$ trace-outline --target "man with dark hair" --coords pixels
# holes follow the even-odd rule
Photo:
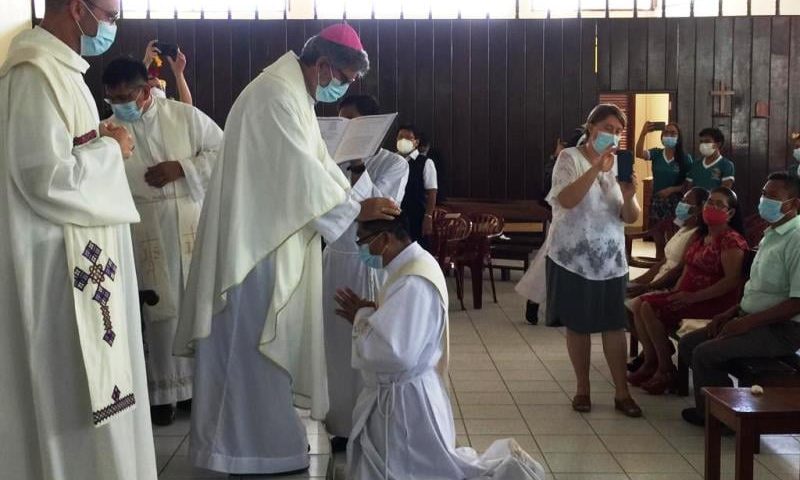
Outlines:
[[[361,371],[365,381],[353,414],[354,426],[348,447],[347,478],[354,480],[431,478],[442,479],[492,478],[498,480],[544,480],[543,469],[511,439],[494,442],[486,455],[480,456],[471,448],[456,448],[454,421],[446,386],[448,374],[448,295],[446,282],[437,261],[409,237],[400,217],[390,221],[363,222],[359,225],[357,243],[362,250],[362,260],[375,268],[385,268],[388,278],[375,301],[367,300],[348,288],[337,291],[338,314],[352,324],[353,366]]]
[[[703,387],[732,385],[726,367],[730,360],[738,358],[765,357],[777,357],[791,355],[800,348],[800,217],[796,214],[800,204],[800,180],[788,173],[772,173],[763,188],[758,209],[760,216],[771,225],[765,232],[752,265],[750,276],[740,303],[729,310],[713,318],[707,327],[685,335],[679,343],[680,360],[692,365],[696,406],[683,411],[683,419],[694,424],[703,426],[705,401],[702,392]]]
[[[425,238],[433,233],[433,213],[437,200],[438,181],[436,168],[433,161],[418,150],[421,133],[412,125],[400,125],[397,136],[397,152],[408,160],[410,169],[408,181],[402,207],[403,212],[408,218],[411,238],[425,246],[426,244]]]
[[[694,162],[688,172],[686,181],[687,187],[700,187],[710,191],[721,186],[733,189],[735,178],[735,167],[733,162],[725,157],[721,153],[725,143],[724,134],[718,128],[704,128],[699,134],[700,143],[699,150],[703,158],[702,162]]]
[[[102,55],[114,41],[120,9],[119,0],[49,0],[41,24],[15,36],[0,72],[0,280],[4,287],[0,295],[0,404],[4,409],[0,417],[0,462],[4,478],[63,480],[82,479],[155,480],[157,474],[149,412],[137,288],[129,224],[140,221],[125,176],[124,159],[130,157],[134,143],[125,128],[108,122],[101,125],[92,95],[83,79],[89,65],[83,57]]]
[[[314,110],[315,102],[338,102],[353,82],[367,72],[369,61],[356,31],[344,22],[329,26],[307,41],[299,58],[289,51],[251,82],[235,102],[227,119],[218,168],[214,169],[203,206],[203,214],[181,311],[175,346],[177,355],[196,355],[190,453],[193,465],[230,474],[271,474],[306,469],[310,463],[306,430],[294,406],[311,410],[313,419],[322,419],[329,408],[323,329],[321,235],[331,244],[357,220],[375,220],[400,213],[393,199],[371,197],[373,184],[367,171],[352,185],[329,155]]]
[[[222,130],[207,116],[191,105],[153,96],[147,80],[147,72],[143,63],[130,57],[122,57],[111,61],[104,70],[102,78],[106,99],[114,113],[110,121],[123,125],[132,133],[136,149],[124,165],[129,185],[142,221],[132,227],[132,231],[139,289],[156,291],[160,300],[155,306],[143,306],[144,336],[148,347],[146,361],[152,421],[158,425],[167,425],[173,422],[176,402],[190,402],[192,395],[192,363],[190,359],[172,356],[172,349],[180,304],[188,272],[203,199],[222,139]]]
[[[331,442],[334,451],[344,451],[352,425],[352,416],[357,396],[361,390],[362,382],[360,372],[352,368],[351,360],[352,340],[352,329],[349,323],[337,316],[335,298],[336,290],[346,287],[352,288],[360,296],[374,301],[376,293],[386,279],[384,270],[371,268],[361,260],[356,242],[357,225],[355,221],[345,233],[326,247],[323,253],[323,305],[328,383],[330,407],[325,420],[326,429],[333,437]],[[391,198],[398,204],[402,201],[408,176],[409,166],[403,157],[381,148],[376,154],[368,158],[344,163],[340,166],[352,185],[356,184],[365,172],[371,178],[373,186],[370,196]],[[339,105],[339,116],[347,118],[379,114],[379,107],[374,98],[367,95],[354,95],[344,98]]]

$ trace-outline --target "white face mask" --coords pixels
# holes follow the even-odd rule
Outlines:
[[[714,154],[716,150],[713,143],[701,143],[699,146],[699,150],[701,154],[705,157],[708,157]]]
[[[155,87],[152,87],[150,91],[151,92],[151,96],[157,98],[161,98],[165,99],[167,98],[165,92],[159,88]]]
[[[408,155],[414,151],[414,144],[411,140],[405,139],[398,139],[397,142],[397,152],[403,155]]]

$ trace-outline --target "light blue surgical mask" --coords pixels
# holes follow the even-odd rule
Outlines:
[[[677,146],[678,141],[678,137],[674,136],[666,136],[662,137],[662,142],[664,146],[668,148],[673,149]]]
[[[800,148],[797,148],[793,150],[793,157],[796,161],[800,162]]]
[[[604,152],[608,147],[615,146],[619,144],[620,137],[607,132],[600,132],[595,139],[592,144],[593,148],[598,154]]]
[[[118,104],[110,104],[114,115],[118,119],[125,122],[135,122],[141,119],[143,113],[141,108],[137,104],[140,95],[134,101]]]
[[[81,32],[81,56],[88,57],[101,55],[107,51],[114,42],[117,30],[116,24],[112,24],[98,19],[86,3],[83,4],[98,24],[97,34],[93,37],[85,34],[79,23],[76,23]]]
[[[758,208],[759,214],[765,221],[772,224],[777,223],[785,217],[786,213],[782,212],[782,206],[787,201],[781,202],[781,201],[768,198],[762,195],[760,201]],[[794,199],[790,199],[789,201]]]
[[[679,202],[675,209],[675,216],[677,221],[684,222],[691,217],[691,213],[692,205],[688,204],[684,202]]]
[[[366,265],[370,268],[375,269],[384,269],[383,261],[383,257],[380,255],[375,255],[370,252],[369,248],[369,244],[359,245],[359,259]]]
[[[331,81],[324,87],[319,84],[319,74],[318,77],[318,83],[315,95],[316,100],[325,103],[335,103],[345,95],[349,87],[349,83],[344,83],[335,77],[334,78],[332,70],[329,66],[331,73]]]

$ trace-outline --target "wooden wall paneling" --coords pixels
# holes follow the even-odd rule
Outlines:
[[[694,109],[695,65],[694,59],[695,45],[695,38],[694,21],[690,19],[680,19],[678,26],[678,58],[684,59],[678,62],[678,75],[676,101],[677,100],[676,117],[686,139],[692,139],[684,143],[686,150],[695,156],[697,132],[694,121]]]
[[[298,54],[300,53],[304,44],[307,39],[305,25],[306,21],[302,20],[286,20],[286,37],[287,45],[286,43],[287,51],[291,50]]]
[[[470,74],[470,22],[454,21],[452,25],[452,107],[453,123],[452,127],[453,149],[452,167],[449,172],[451,179],[451,196],[470,196],[471,149],[471,111],[470,99],[471,95],[470,86],[471,81]]]
[[[433,88],[434,70],[433,51],[434,47],[433,36],[433,24],[429,21],[417,21],[415,27],[416,31],[415,52],[415,93],[415,123],[430,139],[433,132],[434,102],[434,93]]]
[[[525,125],[525,103],[526,87],[525,22],[509,21],[507,37],[508,45],[507,56],[508,60],[507,97],[506,95],[507,111],[508,166],[507,173],[507,196],[511,199],[524,199],[526,178],[525,177],[525,138],[526,134]]]
[[[433,98],[434,109],[433,128],[431,135],[432,149],[437,153],[439,158],[435,158],[439,171],[438,183],[440,192],[444,195],[450,195],[452,191],[452,179],[451,174],[454,170],[453,129],[452,88],[453,82],[452,47],[452,20],[434,20],[433,25],[433,63],[434,67],[433,86],[434,91]],[[464,75],[463,65],[458,71],[458,75]]]
[[[664,89],[668,91],[676,91],[678,84],[678,65],[679,61],[678,36],[679,20],[674,18],[669,18],[662,20],[665,24],[665,43],[664,48],[665,52],[664,57],[665,61],[664,72]]]
[[[486,158],[488,189],[488,196],[492,198],[503,198],[507,196],[508,188],[507,182],[508,164],[508,112],[507,108],[508,88],[508,57],[508,20],[489,20],[488,45],[489,66],[488,71],[488,150]]]
[[[292,49],[289,43],[288,21],[280,20],[276,20],[270,22],[267,38],[268,44],[268,55],[263,65],[258,65],[257,70],[259,74],[265,68],[273,63]]]
[[[255,78],[269,63],[268,60],[270,52],[273,47],[271,40],[271,36],[278,21],[262,20],[253,23],[251,27],[249,36],[250,48],[250,53],[251,77]],[[279,23],[283,24],[282,19]]]
[[[800,17],[793,17],[791,21],[791,28],[789,72],[789,86],[796,86],[800,85]],[[787,110],[787,140],[790,133],[800,131],[800,96],[795,92],[790,92],[788,103]],[[798,164],[792,157],[793,152],[791,150],[787,152],[787,168],[796,171]]]
[[[645,52],[647,65],[646,76],[646,86],[647,90],[656,91],[666,89],[666,56],[667,52],[666,43],[666,22],[663,18],[646,19],[647,33],[647,44]]]
[[[231,105],[255,75],[252,72],[250,43],[251,29],[255,28],[257,24],[253,22],[245,20],[235,20],[231,22],[231,59],[230,65],[231,73]]]
[[[470,196],[477,198],[485,198],[489,196],[489,187],[488,183],[490,168],[490,158],[491,152],[487,141],[489,130],[489,83],[490,79],[489,70],[488,20],[470,20],[470,103],[471,117],[469,143],[471,144],[471,161]]]
[[[135,58],[143,58],[145,48],[150,41],[159,39],[158,22],[159,21],[153,20],[141,23],[139,29],[138,42],[132,53]],[[169,66],[165,63],[164,67],[168,70]]]
[[[614,19],[609,21],[610,26],[609,30],[610,48],[610,67],[611,91],[628,91],[629,69],[629,40],[628,36],[630,23],[634,20],[624,19]]]
[[[207,20],[198,20],[196,23],[195,32],[196,36],[195,43],[195,70],[196,78],[195,85],[192,92],[195,106],[211,117],[220,125],[224,125],[225,118],[215,115],[214,76],[214,68],[213,21]]]
[[[750,172],[750,133],[752,100],[750,92],[751,88],[752,19],[746,17],[734,18],[733,35],[733,52],[732,87],[735,93],[732,100],[732,110],[730,148],[731,159],[734,161],[738,175],[736,189],[743,201],[750,198],[746,172]],[[745,208],[746,213],[753,210]]]
[[[184,74],[188,85],[194,96],[196,93],[196,70],[198,57],[195,42],[195,29],[196,23],[192,20],[183,20],[179,21],[175,21],[176,35],[176,42],[187,57],[187,65]],[[197,105],[197,99],[194,99],[195,105]]]
[[[541,155],[533,159],[538,165],[542,172],[548,155],[552,153],[555,140],[561,135],[564,128],[572,128],[573,126],[562,126],[563,112],[562,85],[563,59],[562,41],[563,21],[545,21],[544,28],[544,123],[541,127],[544,133],[543,142],[543,151]],[[539,172],[538,185],[542,186],[543,178]]]
[[[399,124],[414,124],[416,120],[416,78],[417,74],[416,65],[416,38],[415,20],[400,20],[397,24],[397,94],[399,114],[398,118]]]
[[[538,198],[542,197],[544,161],[551,152],[545,150],[553,147],[545,144],[544,73],[545,20],[534,20],[526,23],[526,61],[525,65],[526,73],[525,110],[525,153],[524,198]]]
[[[560,136],[563,138],[586,119],[582,118],[580,105],[581,91],[581,24],[579,19],[568,19],[563,21],[562,42],[562,102],[563,106]]]
[[[699,131],[704,128],[712,126],[712,98],[710,94],[713,88],[714,62],[714,49],[715,27],[713,18],[696,18],[695,75],[694,97],[695,130]]]
[[[789,17],[773,17],[772,22],[772,29],[770,65],[770,90],[769,95],[770,109],[769,132],[769,172],[786,169],[787,161],[791,154],[788,148],[788,139],[787,135],[788,125],[789,57],[791,34],[791,22]]]
[[[649,41],[648,22],[640,20],[628,20],[629,28],[628,34],[629,66],[629,71],[628,90],[635,92],[647,91],[648,81],[648,69]]]
[[[156,36],[153,38],[165,43],[178,45],[177,39],[176,22],[172,19],[153,20],[156,28]],[[178,98],[178,93],[175,78],[173,73],[166,58],[165,57],[161,73],[161,78],[167,81],[166,95],[171,98]],[[142,49],[141,58],[144,54],[147,41]],[[187,56],[187,69],[189,60]],[[186,75],[184,70],[184,76]]]
[[[770,90],[771,17],[753,17],[752,46],[751,104],[761,101],[770,102]],[[770,119],[760,118],[752,118],[750,129],[750,164],[745,176],[739,176],[740,181],[749,183],[746,197],[748,205],[758,198],[758,193],[769,170],[769,127]],[[755,113],[753,109],[751,115]]]
[[[397,21],[393,20],[380,20],[376,21],[378,29],[378,42],[380,55],[377,60],[378,65],[379,87],[379,94],[378,99],[385,111],[398,112],[397,91],[398,65],[397,62]]]
[[[226,118],[232,104],[234,96],[232,89],[233,78],[232,71],[232,21],[214,21],[213,26],[213,73],[214,95],[214,110],[215,118],[218,123],[223,123]]]
[[[611,91],[611,42],[610,37],[611,33],[610,28],[611,20],[607,19],[599,19],[596,21],[597,29],[597,36],[598,48],[597,52],[598,70],[598,87],[599,91]]]
[[[583,123],[591,110],[598,102],[598,76],[595,70],[595,40],[597,21],[593,19],[581,19],[581,26],[580,67],[581,76],[580,87],[580,100],[581,106],[578,119],[579,123]]]
[[[363,45],[368,54],[370,62],[370,72],[360,82],[361,93],[371,95],[377,99],[379,96],[379,63],[378,61],[380,53],[378,41],[378,37],[377,24],[372,21],[358,21],[359,35]]]
[[[729,17],[719,17],[715,21],[714,62],[713,87],[715,90],[721,81],[728,89],[732,89],[733,43],[733,18]],[[714,126],[722,131],[730,146],[731,134],[731,116],[726,117],[716,116],[712,119]],[[730,96],[727,100],[731,106],[732,105]]]

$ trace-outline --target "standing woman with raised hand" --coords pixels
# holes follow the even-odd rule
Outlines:
[[[674,212],[684,193],[686,177],[693,162],[691,155],[687,154],[684,149],[682,134],[678,124],[673,122],[665,124],[661,133],[661,141],[664,147],[645,150],[644,145],[647,134],[657,131],[657,124],[649,121],[644,124],[636,145],[636,157],[652,162],[653,182],[653,189],[652,202],[649,208],[649,227],[654,228],[654,240],[656,248],[656,258],[660,259],[664,258],[664,249],[667,241],[665,228],[674,217]]]
[[[631,418],[641,416],[641,409],[631,397],[626,382],[625,294],[628,277],[628,267],[625,252],[624,224],[636,222],[641,212],[635,196],[637,184],[635,175],[630,182],[619,182],[616,177],[616,148],[627,121],[625,114],[616,105],[602,104],[593,109],[587,120],[587,141],[579,147],[563,149],[558,158],[553,173],[552,187],[547,199],[553,208],[553,221],[547,261],[547,324],[551,326],[566,326],[568,351],[577,379],[577,390],[572,402],[573,409],[580,412],[591,411],[589,375],[592,333],[602,333],[604,351],[615,385],[615,408]]]

